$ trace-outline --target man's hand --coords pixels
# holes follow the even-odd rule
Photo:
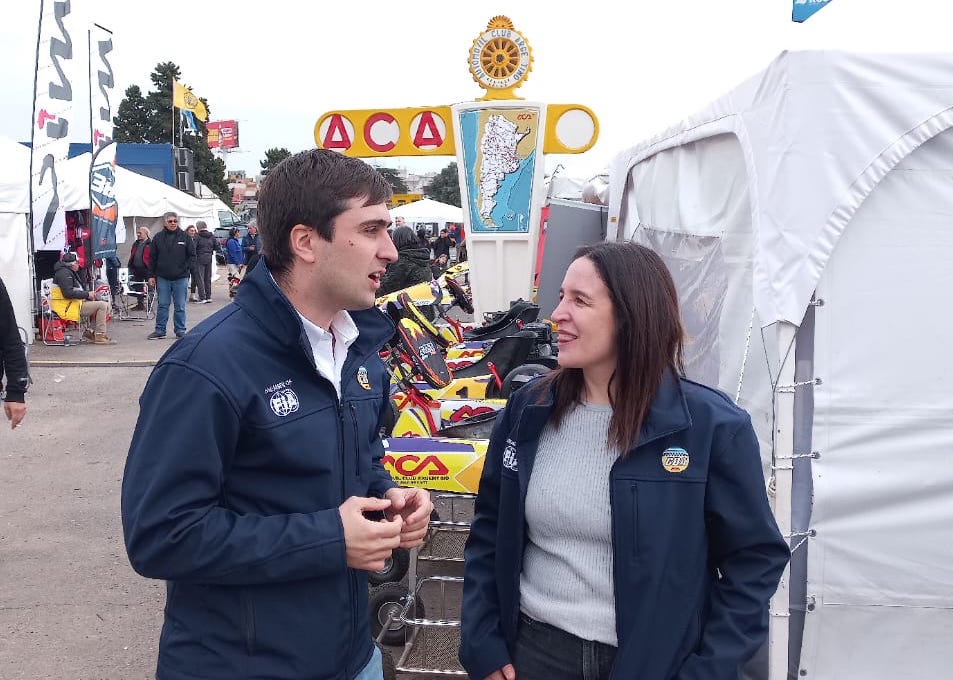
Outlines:
[[[516,678],[515,668],[512,664],[508,664],[490,674],[485,680],[515,680]]]
[[[93,291],[90,291],[86,293],[86,299],[90,301],[94,301],[95,300],[95,296]]]
[[[420,488],[391,488],[385,494],[385,499],[390,500],[390,507],[385,510],[385,515],[388,519],[403,518],[403,524],[400,537],[400,548],[412,548],[421,545],[428,529],[428,525],[433,506],[427,491]]]
[[[381,521],[374,521],[366,519],[363,513],[385,511],[391,506],[391,500],[351,496],[339,508],[344,532],[347,563],[349,567],[368,571],[379,571],[384,569],[386,559],[390,557],[393,550],[401,544],[401,532],[404,520],[399,516]]]
[[[24,417],[26,412],[26,407],[25,403],[19,402],[4,402],[4,411],[11,424],[11,429],[15,429],[20,423]]]

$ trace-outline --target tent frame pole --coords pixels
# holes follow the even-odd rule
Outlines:
[[[792,494],[794,451],[795,355],[797,326],[781,320],[778,325],[779,373],[774,389],[774,436],[773,473],[775,484],[774,511],[779,530],[788,541],[792,530]],[[788,677],[789,647],[790,605],[789,597],[790,563],[783,571],[779,585],[770,605],[769,654],[769,680],[784,680]]]

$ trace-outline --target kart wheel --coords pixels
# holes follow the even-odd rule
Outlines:
[[[399,617],[404,607],[409,594],[405,586],[395,583],[386,583],[371,590],[369,596],[370,630],[372,636],[376,641],[380,635],[380,643],[387,645],[398,645],[404,643],[406,627]],[[414,618],[425,618],[425,611],[422,603],[416,599]],[[383,628],[393,616],[386,630]]]
[[[551,372],[551,369],[546,366],[539,364],[525,364],[515,368],[507,374],[503,381],[501,392],[502,398],[509,398],[510,395],[534,378]]]
[[[385,566],[383,570],[375,572],[368,572],[368,580],[370,584],[377,586],[386,583],[395,583],[400,581],[404,576],[408,570],[410,558],[409,550],[401,548],[397,548],[392,551],[392,556],[385,562]]]

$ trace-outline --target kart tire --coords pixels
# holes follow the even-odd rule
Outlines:
[[[543,364],[526,364],[516,367],[507,374],[503,381],[501,392],[501,397],[505,399],[509,398],[511,394],[534,378],[551,372],[550,368]]]
[[[392,399],[388,399],[388,408],[380,423],[380,436],[383,438],[388,438],[392,436],[393,430],[399,417],[399,412],[396,405]]]
[[[368,582],[372,585],[377,586],[386,583],[395,583],[401,581],[409,567],[410,558],[409,551],[403,548],[397,548],[392,551],[392,555],[385,563],[385,567],[382,571],[368,572]]]
[[[405,605],[406,599],[409,593],[406,587],[397,583],[386,583],[371,590],[369,594],[369,609],[370,629],[371,637],[377,640],[389,618],[392,614],[398,615]],[[399,620],[393,621],[380,639],[381,643],[385,645],[399,645],[405,642],[406,625]],[[422,602],[416,599],[414,618],[425,618],[425,611]]]

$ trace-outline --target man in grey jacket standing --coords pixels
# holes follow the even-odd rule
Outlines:
[[[164,216],[164,228],[153,237],[149,267],[150,278],[149,284],[157,287],[158,303],[155,331],[146,337],[153,340],[165,338],[170,304],[174,304],[173,324],[176,337],[181,339],[186,333],[186,302],[190,269],[195,258],[195,244],[178,225],[178,215],[174,212],[167,212]]]
[[[196,222],[197,234],[195,238],[196,258],[196,263],[193,270],[197,285],[198,303],[210,303],[212,295],[211,285],[212,279],[212,265],[216,247],[216,240],[213,234],[209,231],[205,221],[200,220]]]

